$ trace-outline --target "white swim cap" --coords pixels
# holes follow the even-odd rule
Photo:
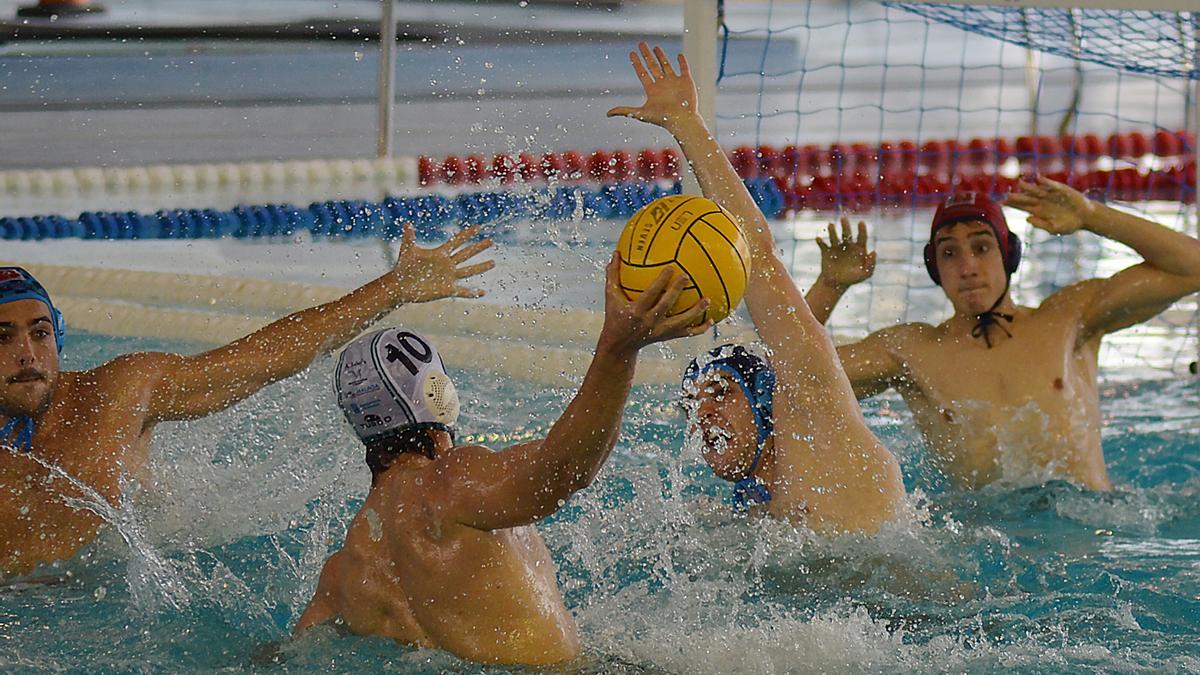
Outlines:
[[[387,328],[357,339],[344,349],[337,364],[334,385],[339,406],[359,437],[364,441],[411,427],[441,429],[451,432],[459,414],[459,400],[455,389],[436,350],[430,342],[416,333],[399,328]]]

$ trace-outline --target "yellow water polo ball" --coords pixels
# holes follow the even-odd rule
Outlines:
[[[638,211],[627,223],[618,242],[621,263],[619,273],[620,283],[627,297],[635,300],[666,267],[673,267],[690,281],[671,310],[672,315],[685,311],[703,297],[711,301],[706,316],[715,322],[726,318],[741,301],[747,285],[751,261],[745,238],[736,222],[716,203],[703,197],[684,195],[672,195],[655,200]]]

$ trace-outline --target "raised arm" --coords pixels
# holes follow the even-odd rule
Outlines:
[[[787,268],[775,253],[775,244],[768,223],[697,111],[695,87],[685,57],[679,56],[679,75],[663,51],[641,42],[638,52],[630,53],[634,69],[646,93],[646,102],[640,107],[616,107],[608,112],[608,116],[626,116],[663,127],[676,139],[697,178],[705,196],[717,202],[739,221],[752,253],[751,278],[746,291],[745,300],[758,333],[772,351],[772,360],[777,367],[802,373],[805,384],[821,387],[843,377],[832,344],[821,323],[816,319],[793,281]]]
[[[482,448],[463,448],[447,454],[437,476],[439,494],[454,495],[443,517],[477,529],[491,530],[529,524],[552,514],[573,494],[591,484],[617,441],[625,404],[631,387],[639,349],[653,343],[703,333],[712,323],[701,322],[709,302],[704,299],[685,312],[668,318],[669,312],[686,283],[686,278],[666,271],[635,301],[627,300],[618,281],[619,259],[615,253],[607,269],[605,319],[592,362],[576,395],[542,441],[515,446],[497,454]]]
[[[363,331],[368,325],[400,305],[449,297],[479,297],[483,292],[462,286],[459,281],[491,269],[495,263],[488,261],[467,265],[466,261],[493,245],[489,239],[468,243],[478,230],[478,226],[464,229],[436,248],[426,249],[416,246],[412,225],[406,223],[396,266],[391,271],[337,300],[289,315],[231,344],[193,356],[155,353],[129,355],[122,365],[151,388],[147,425],[159,421],[201,417],[225,408],[253,394],[266,385],[300,372],[319,356],[337,348]]]
[[[829,243],[818,237],[816,242],[821,252],[821,271],[805,296],[806,301],[817,320],[822,324],[826,323],[840,299],[851,286],[869,279],[874,273],[876,262],[876,252],[868,250],[867,228],[865,222],[859,221],[857,239],[852,234],[849,218],[842,217],[840,221],[841,227],[841,237],[832,223],[828,227]]]
[[[1154,316],[1182,297],[1200,290],[1200,241],[1150,221],[1091,200],[1068,186],[1039,176],[1035,184],[1021,183],[1018,190],[1006,198],[1006,204],[1029,213],[1029,223],[1052,234],[1063,235],[1083,229],[1127,245],[1145,260],[1106,279],[1082,282],[1088,292],[1078,294],[1085,300],[1081,315],[1080,343],[1144,321]]]

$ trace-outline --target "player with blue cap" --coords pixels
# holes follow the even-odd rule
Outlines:
[[[45,392],[52,388],[57,375],[57,367],[50,368],[51,361],[57,366],[57,357],[62,352],[65,333],[65,323],[61,313],[54,305],[48,293],[32,274],[20,267],[0,267],[0,305],[22,302],[25,307],[25,321],[0,321],[0,341],[31,340],[34,348],[27,357],[15,363],[18,370],[5,378],[5,383],[14,387],[5,389],[5,394],[15,394],[18,385],[22,391]],[[12,413],[0,426],[0,443],[24,452],[31,450],[36,423],[32,416]],[[53,351],[45,347],[52,344]]]
[[[688,425],[702,438],[702,453],[719,477],[735,482],[735,503],[759,508],[774,517],[803,524],[820,533],[875,532],[905,511],[906,494],[897,460],[868,428],[830,339],[791,277],[789,268],[777,257],[771,228],[698,112],[694,82],[681,55],[678,74],[664,52],[644,44],[630,58],[647,97],[643,106],[614,108],[608,114],[627,116],[666,128],[678,141],[705,195],[739,220],[751,251],[750,278],[744,300],[769,357],[753,358],[744,348],[730,347],[698,359],[685,378],[685,401],[692,409]]]
[[[78,507],[84,492],[93,492],[119,507],[128,478],[141,476],[148,462],[153,431],[162,422],[199,418],[230,407],[268,385],[298,373],[318,357],[359,335],[367,325],[403,304],[451,297],[478,297],[481,292],[462,286],[462,280],[491,269],[492,262],[467,262],[492,244],[489,240],[471,241],[478,228],[465,228],[442,245],[428,249],[417,246],[412,225],[406,225],[396,265],[377,278],[331,302],[294,313],[226,345],[194,355],[159,352],[127,353],[86,371],[61,371],[59,359],[65,333],[64,322],[46,289],[27,269],[0,266],[0,494],[0,577],[30,573],[42,564],[69,559],[94,539],[106,521],[95,511]]]

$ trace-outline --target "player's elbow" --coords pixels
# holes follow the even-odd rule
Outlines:
[[[1184,291],[1180,297],[1200,292],[1200,267],[1195,272],[1187,276],[1183,281]]]
[[[565,478],[563,485],[566,494],[562,498],[564,502],[576,493],[590,487],[596,478],[597,472],[578,468],[568,468],[564,470]]]

